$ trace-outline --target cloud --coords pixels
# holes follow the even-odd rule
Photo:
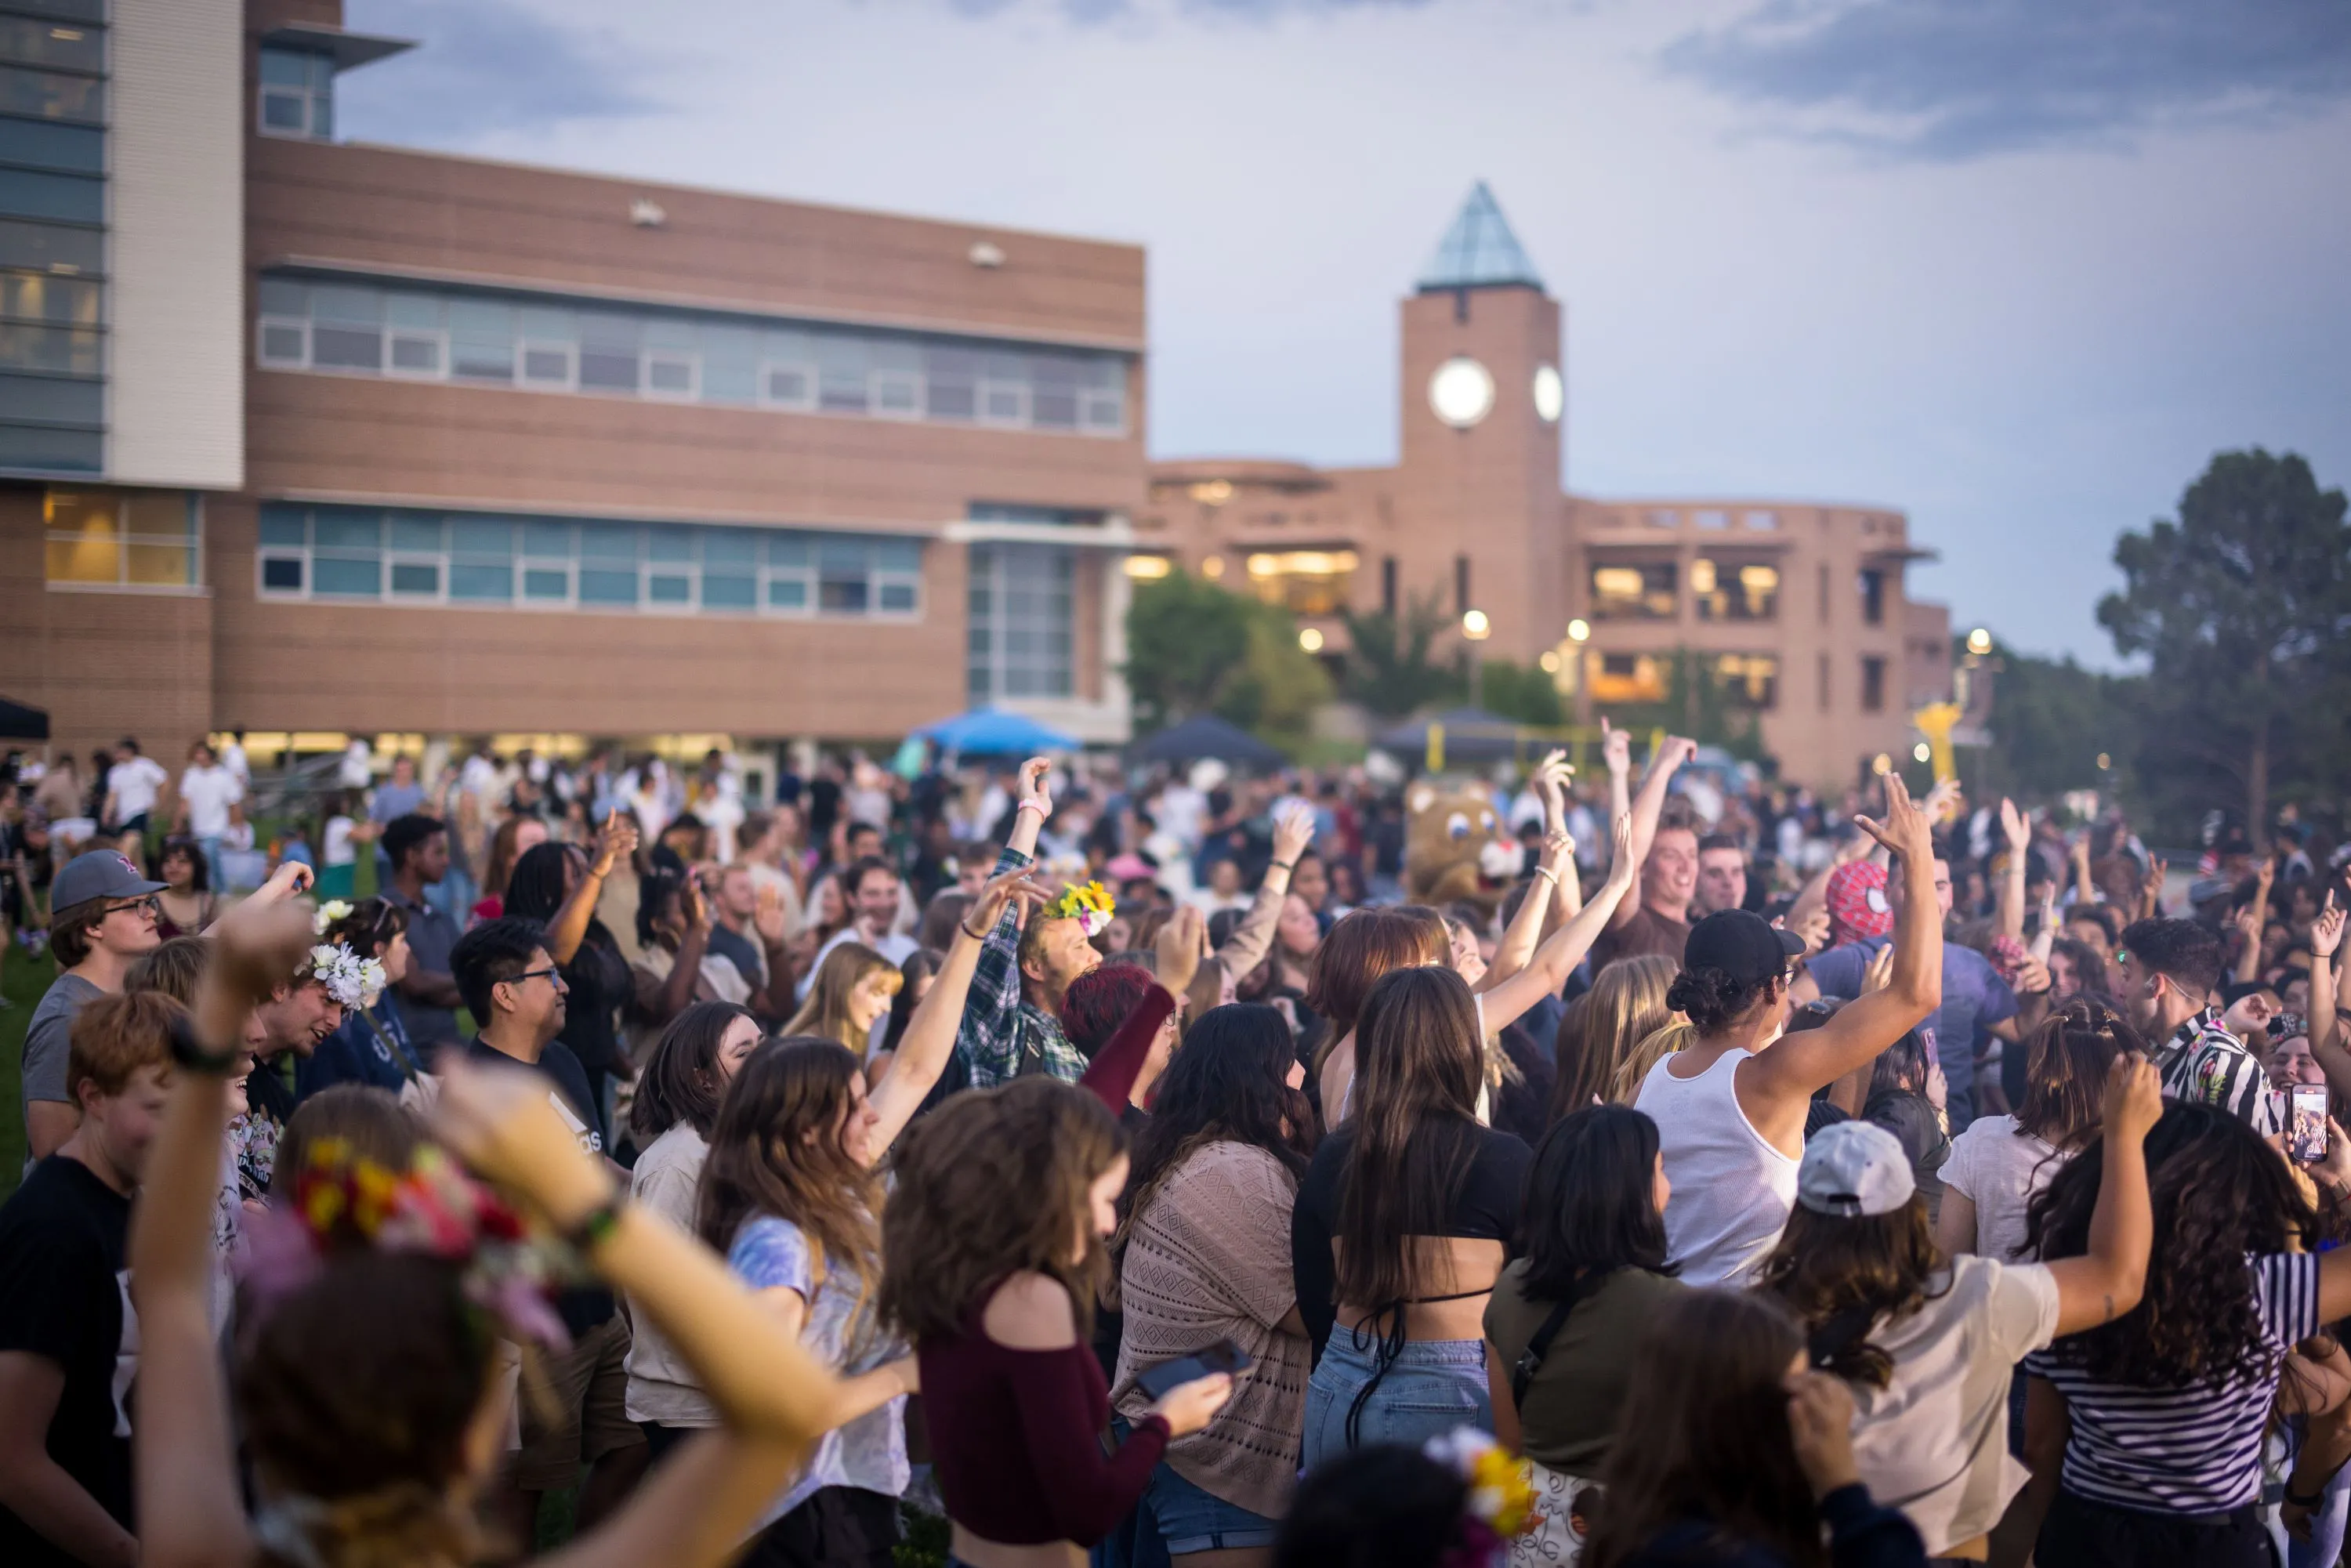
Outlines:
[[[2341,0],[1771,0],[1725,26],[1691,33],[1667,46],[1659,59],[1666,70],[1756,108],[1795,111],[1802,122],[1780,132],[1846,142],[1896,158],[1952,162],[2049,146],[2130,147],[2148,131],[2220,123],[2273,125],[2310,118],[2351,99],[2351,6]]]
[[[559,121],[643,116],[665,108],[633,86],[649,62],[630,57],[606,35],[570,32],[514,0],[366,0],[354,5],[347,25],[355,29],[420,40],[423,47],[369,68],[353,81],[362,89],[346,119],[363,137],[448,147],[500,131],[542,130]]]

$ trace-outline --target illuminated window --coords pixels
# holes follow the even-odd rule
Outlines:
[[[1665,702],[1668,693],[1668,661],[1649,654],[1604,653],[1593,649],[1586,653],[1586,668],[1592,700],[1601,704],[1645,704]]]
[[[1677,568],[1673,562],[1593,566],[1591,575],[1592,601],[1591,618],[1596,621],[1625,620],[1674,620],[1677,612]]]
[[[1690,584],[1698,619],[1709,621],[1752,622],[1773,620],[1781,578],[1777,567],[1763,563],[1748,563],[1702,557],[1692,563]]]
[[[1162,555],[1136,554],[1126,557],[1123,567],[1126,576],[1135,580],[1154,580],[1168,577],[1172,569],[1169,559]]]
[[[1264,602],[1281,605],[1302,616],[1336,614],[1349,606],[1352,574],[1359,561],[1353,549],[1253,552],[1245,559],[1252,592]]]
[[[1776,656],[1758,654],[1722,654],[1715,660],[1715,674],[1720,689],[1732,706],[1757,711],[1770,710],[1776,706],[1779,661]]]
[[[188,492],[52,488],[45,494],[46,580],[52,585],[154,591],[189,591],[202,584],[200,513],[198,499]]]

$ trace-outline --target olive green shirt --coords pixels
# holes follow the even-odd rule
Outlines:
[[[1672,1278],[1630,1268],[1613,1270],[1593,1293],[1579,1302],[1556,1332],[1519,1408],[1523,1454],[1557,1472],[1589,1479],[1599,1477],[1619,1427],[1635,1346],[1669,1300],[1688,1288]],[[1554,1301],[1530,1301],[1524,1293],[1527,1262],[1520,1259],[1505,1268],[1487,1305],[1483,1320],[1486,1337],[1498,1353],[1506,1383],[1529,1343],[1551,1314]]]

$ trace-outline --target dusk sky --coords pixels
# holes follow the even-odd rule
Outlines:
[[[1716,494],[1894,505],[1941,561],[1916,570],[1912,589],[2024,648],[2115,662],[2093,615],[2117,533],[2167,514],[2214,450],[2258,444],[2305,454],[2325,485],[2351,485],[2351,0],[706,0],[689,13],[637,0],[350,0],[349,26],[421,39],[423,48],[343,78],[338,116],[348,137],[957,220],[1141,242],[1149,248],[1152,455],[1253,455],[1357,465],[1394,459],[1397,402],[1395,306],[1475,179],[1486,178],[1566,315],[1569,487],[1601,497]]]

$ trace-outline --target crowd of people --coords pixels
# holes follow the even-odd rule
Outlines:
[[[258,846],[243,748],[198,747],[178,783],[127,741],[92,780],[65,764],[0,783],[9,915],[55,962],[23,1048],[24,1180],[0,1211],[0,1562],[371,1568],[553,1554],[577,1563],[890,1564],[925,1514],[967,1568],[1485,1564],[2336,1563],[2351,1507],[2351,1270],[2333,1247],[2351,1228],[2350,1068],[2335,986],[2350,856],[2292,818],[2173,875],[2113,814],[2088,823],[1885,778],[1838,800],[1703,770],[1689,741],[1608,733],[1583,779],[1556,755],[1489,789],[1518,860],[1494,897],[1429,907],[1406,897],[1406,800],[1358,770],[1260,778],[1034,759],[1013,770],[827,758],[756,792],[721,753],[688,772],[646,758],[350,758]]]

